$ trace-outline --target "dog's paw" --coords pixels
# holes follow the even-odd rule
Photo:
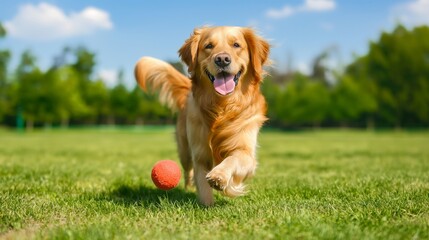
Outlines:
[[[214,205],[214,203],[215,203],[213,198],[209,199],[200,199],[200,203],[206,207],[210,207]]]
[[[214,170],[213,172],[213,170],[207,174],[206,178],[210,186],[215,189],[219,191],[224,191],[228,183],[228,181],[226,177],[221,173]]]

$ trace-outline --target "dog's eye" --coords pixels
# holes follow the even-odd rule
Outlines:
[[[235,43],[232,45],[236,48],[240,48],[240,44],[236,43]]]
[[[210,43],[206,45],[205,48],[206,49],[212,49],[213,47],[214,46]]]

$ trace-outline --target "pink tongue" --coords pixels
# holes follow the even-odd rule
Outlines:
[[[216,76],[214,81],[213,84],[215,89],[218,93],[222,95],[226,95],[234,91],[235,88],[234,75],[228,75],[221,73]]]

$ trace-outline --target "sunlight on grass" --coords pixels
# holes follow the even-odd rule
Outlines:
[[[428,132],[379,132],[327,131],[286,133],[267,130],[261,134],[259,153],[260,164],[255,177],[249,183],[250,194],[242,198],[228,199],[216,194],[217,204],[212,208],[205,208],[197,203],[194,191],[185,192],[182,181],[177,189],[166,192],[156,189],[150,180],[150,169],[155,162],[161,159],[172,159],[178,162],[173,128],[153,129],[98,129],[38,132],[22,134],[2,130],[0,136],[0,238],[109,239],[115,238],[196,239],[208,238],[235,239],[276,239],[301,238],[330,239],[334,238],[355,239],[429,239],[429,207],[427,203],[429,191],[429,165]]]

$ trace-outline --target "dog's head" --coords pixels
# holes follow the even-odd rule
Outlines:
[[[252,29],[248,28],[234,27],[205,27],[203,28],[195,29],[190,38],[186,40],[184,44],[179,50],[179,54],[182,59],[188,66],[188,71],[194,76],[198,76],[194,79],[201,82],[195,83],[212,89],[219,95],[224,96],[232,94],[237,86],[243,81],[247,81],[257,83],[261,81],[263,71],[262,67],[268,61],[269,48],[269,44],[255,33]]]

